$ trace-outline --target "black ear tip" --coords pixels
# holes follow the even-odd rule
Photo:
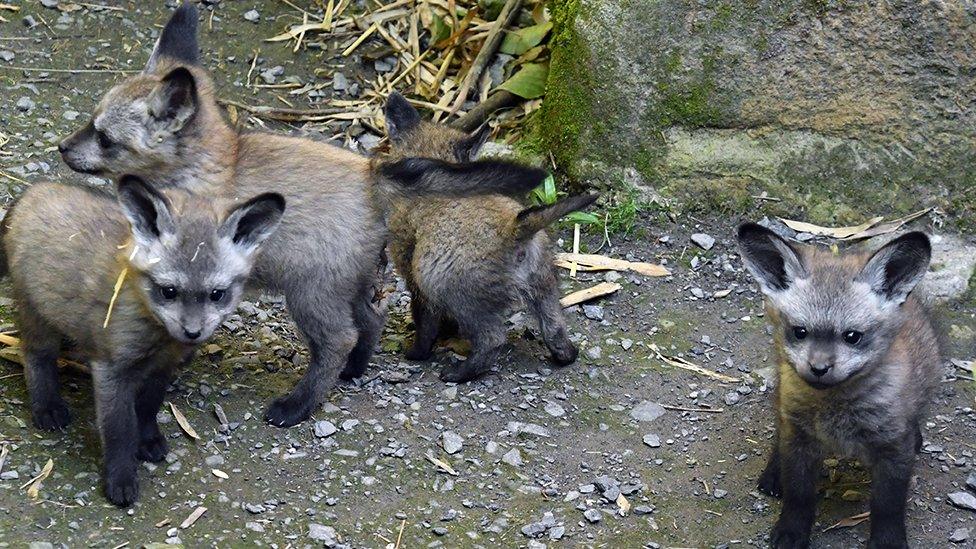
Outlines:
[[[173,81],[181,83],[185,83],[191,85],[195,85],[195,78],[192,72],[187,67],[181,66],[172,70],[163,77],[163,81],[168,82]]]
[[[118,190],[121,193],[141,192],[148,188],[148,185],[140,177],[130,174],[126,174],[121,177],[117,184]]]
[[[191,17],[194,22],[197,20],[198,11],[195,5],[192,0],[184,0],[181,4],[177,9],[174,15],[179,15],[183,17]]]
[[[282,194],[276,193],[266,193],[264,197],[272,203],[274,208],[280,212],[284,211],[286,206],[286,202],[285,198]]]
[[[910,246],[925,255],[930,256],[932,248],[930,239],[926,234],[919,231],[913,231],[899,237],[896,241]]]

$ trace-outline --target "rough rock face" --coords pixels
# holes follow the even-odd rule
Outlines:
[[[938,206],[972,231],[976,213],[976,71],[976,4],[962,0],[764,0],[707,2],[699,0],[551,0],[555,27],[549,85],[539,132],[561,166],[575,176],[614,185],[630,183],[651,188],[694,208],[742,211],[756,202],[750,197],[763,191],[783,201],[766,203],[766,208],[822,222],[863,221],[867,214],[903,213],[928,205]]]

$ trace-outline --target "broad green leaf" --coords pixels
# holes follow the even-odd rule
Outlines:
[[[552,23],[548,22],[528,27],[506,33],[503,41],[499,49],[503,53],[518,56],[523,54],[532,48],[540,44],[552,28]]]
[[[433,24],[430,30],[431,34],[431,43],[437,43],[451,36],[451,27],[445,23],[444,18],[436,15],[433,18]]]
[[[525,99],[534,99],[543,96],[545,92],[545,87],[549,69],[547,64],[526,64],[516,73],[510,78],[500,85],[499,88],[510,92]]]
[[[569,221],[583,225],[599,224],[603,221],[594,214],[586,212],[573,212],[564,217]]]
[[[552,174],[548,174],[543,184],[543,194],[545,202],[548,205],[555,203],[557,199],[557,193],[554,178]]]

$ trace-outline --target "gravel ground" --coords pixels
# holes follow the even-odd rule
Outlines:
[[[231,545],[393,547],[532,547],[571,545],[618,547],[765,546],[780,503],[754,490],[772,436],[770,345],[759,296],[734,252],[730,220],[677,218],[648,210],[631,236],[612,235],[614,246],[600,251],[614,257],[665,263],[675,274],[658,280],[626,273],[562,274],[566,292],[611,279],[624,286],[614,296],[566,310],[571,332],[583,351],[576,365],[553,370],[535,328],[518,312],[511,318],[510,347],[497,373],[458,387],[440,382],[435,373],[464,351],[463,342],[444,341],[433,364],[405,362],[400,356],[412,334],[403,284],[393,277],[390,316],[381,349],[364,379],[340,386],[313,419],[286,431],[261,422],[264,404],[294,384],[308,359],[279,297],[253,295],[172,387],[168,397],[200,435],[199,441],[185,436],[167,405],[160,416],[172,450],[165,463],[142,469],[142,499],[129,511],[107,504],[99,489],[99,450],[89,380],[80,375],[64,375],[62,389],[77,418],[66,433],[51,434],[31,428],[22,373],[14,363],[0,362],[0,440],[9,450],[0,469],[0,546],[22,546],[27,542],[107,547],[182,542],[188,546]],[[70,174],[57,157],[56,140],[82,122],[117,74],[9,71],[10,66],[77,68],[141,67],[152,38],[138,33],[166,20],[162,5],[141,13],[132,2],[119,2],[124,11],[86,8],[66,15],[31,3],[0,26],[0,131],[10,137],[0,156],[0,178],[14,196],[24,184],[47,177],[99,182]],[[976,512],[951,505],[975,496],[976,386],[950,364],[924,432],[926,444],[918,460],[909,506],[909,535],[918,547],[975,546]],[[288,48],[258,42],[280,30],[280,2],[224,1],[202,38],[224,96],[256,104],[274,104],[276,89],[253,91],[243,86],[255,47],[266,58],[256,71],[282,66],[284,75],[313,80],[311,66],[343,71],[351,79],[376,65],[358,57],[340,62],[325,49],[292,54]],[[821,531],[867,509],[868,477],[855,463],[827,461],[814,546],[838,548],[864,544],[868,524]],[[946,332],[948,358],[973,360],[976,347],[976,305],[941,305],[935,313]],[[740,380],[732,384],[666,365],[654,349]],[[21,487],[51,459],[55,467],[33,504]],[[360,129],[338,125],[305,129],[325,135],[359,135]],[[4,321],[9,322],[8,290],[0,298]],[[207,511],[191,524],[184,523],[201,506]],[[260,17],[256,25],[243,16],[254,8]],[[38,23],[31,29],[21,23],[26,15]]]

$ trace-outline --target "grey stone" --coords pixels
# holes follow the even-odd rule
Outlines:
[[[547,402],[544,406],[544,411],[548,414],[553,417],[561,417],[565,415],[565,409],[560,405],[554,402]]]
[[[49,8],[53,9],[58,7],[59,3],[59,0],[40,0],[41,5],[45,7],[45,8]]]
[[[446,431],[442,433],[442,445],[445,451],[449,454],[455,454],[461,451],[463,447],[463,437],[452,431]]]
[[[205,462],[207,466],[214,467],[224,464],[225,460],[222,455],[211,455],[205,458]]]
[[[599,305],[583,305],[582,307],[584,314],[588,319],[600,321],[604,320],[604,314],[603,307]]]
[[[512,448],[509,452],[505,453],[501,458],[503,462],[509,465],[516,467],[523,465],[523,460],[520,451],[516,448]]]
[[[17,109],[23,112],[27,112],[32,110],[35,106],[35,102],[27,96],[21,96],[17,101],[15,105]]]
[[[657,448],[661,446],[661,441],[659,436],[655,434],[646,434],[643,438],[643,443],[648,446],[652,448]]]
[[[260,18],[260,13],[256,10],[252,9],[244,13],[243,18],[248,21],[255,23],[259,22]]]
[[[329,526],[314,523],[310,523],[308,537],[314,540],[323,542],[327,546],[331,546],[337,544],[337,535],[335,529]]]
[[[506,424],[506,430],[514,434],[527,434],[539,437],[548,438],[552,435],[549,430],[537,424],[513,421]]]
[[[973,495],[967,492],[955,492],[948,495],[949,502],[956,507],[976,512],[976,496]]]
[[[587,521],[591,523],[599,523],[602,519],[602,513],[597,509],[591,509],[584,510],[584,516]]]
[[[633,419],[642,422],[648,422],[656,420],[665,413],[665,409],[658,403],[647,401],[641,401],[641,402],[631,410],[630,415]]]
[[[558,540],[562,539],[565,534],[565,526],[557,526],[552,527],[549,531],[549,538],[554,541],[558,541]]]
[[[602,348],[599,346],[593,346],[586,349],[585,353],[588,358],[592,360],[599,360],[602,356]]]
[[[11,61],[15,59],[15,52],[8,50],[0,50],[0,60],[7,62]]]
[[[953,543],[961,543],[965,542],[969,539],[971,531],[969,528],[959,528],[954,530],[950,536],[949,541]]]
[[[813,215],[812,222],[827,223],[838,210],[854,221],[874,214],[880,201],[904,214],[935,203],[950,204],[966,191],[976,151],[971,145],[976,134],[967,87],[959,85],[959,75],[976,73],[976,42],[959,38],[969,36],[971,19],[954,15],[968,3],[957,1],[934,4],[845,1],[761,0],[742,2],[580,0],[554,5],[555,36],[572,36],[554,43],[545,100],[540,113],[541,133],[561,167],[612,185],[635,185],[652,197],[655,192],[713,209],[729,189],[741,204],[722,203],[732,209],[754,207],[748,196],[766,190],[798,214]],[[615,147],[591,147],[603,136],[614,136]],[[906,24],[911,26],[910,47],[906,47]],[[749,181],[749,193],[742,192],[742,181]]]
[[[246,528],[255,532],[261,533],[265,532],[265,528],[261,523],[254,521],[248,521],[244,524]]]
[[[7,471],[3,471],[0,475],[0,480],[15,480],[20,478],[18,471],[14,470]]]
[[[349,87],[349,82],[346,76],[343,73],[337,72],[333,75],[333,89],[336,91],[346,91]]]
[[[325,438],[333,435],[338,431],[337,427],[330,421],[326,420],[316,421],[314,425],[314,433],[316,437]]]
[[[950,301],[961,297],[966,294],[969,289],[969,283],[976,271],[976,246],[957,236],[936,234],[930,237],[932,248],[932,257],[930,269],[918,287],[921,295],[928,297],[938,302]]]
[[[972,490],[976,492],[976,472],[972,472],[969,476],[966,482],[967,487]]]
[[[711,236],[705,233],[695,233],[690,236],[693,243],[694,243],[704,250],[709,250],[713,247],[715,243],[715,239]]]
[[[540,536],[547,531],[547,526],[540,522],[534,522],[526,525],[521,528],[521,533],[525,536],[531,538],[535,538]]]
[[[724,402],[729,406],[732,406],[738,403],[742,399],[738,393],[738,392],[733,391],[726,394],[724,398]]]

